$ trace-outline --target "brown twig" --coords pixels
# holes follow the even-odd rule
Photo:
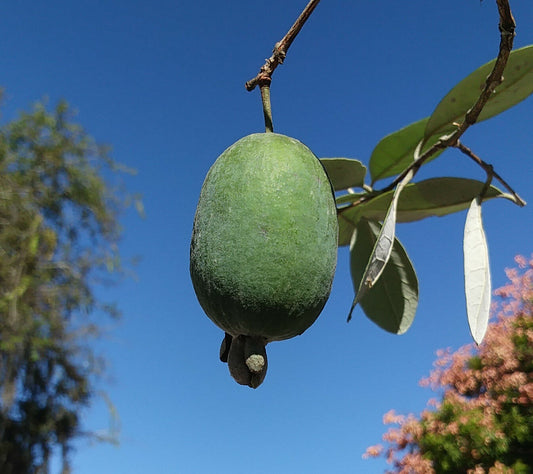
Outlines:
[[[513,197],[516,204],[522,207],[526,205],[526,203],[513,189],[494,169],[492,165],[484,161],[471,150],[471,149],[464,145],[458,140],[454,146],[470,158],[485,170],[487,174],[492,176],[498,180],[509,192]]]
[[[513,46],[516,24],[510,8],[509,0],[496,0],[500,18],[499,22],[500,40],[498,56],[491,72],[485,81],[485,85],[480,95],[475,103],[466,113],[463,121],[453,133],[445,137],[443,137],[422,154],[391,183],[379,192],[386,192],[395,188],[411,170],[416,173],[423,163],[441,149],[455,146],[467,129],[476,122],[481,112],[497,86],[503,81],[503,73]]]
[[[252,91],[257,86],[269,85],[274,71],[278,65],[283,63],[290,46],[315,8],[318,4],[320,0],[311,0],[307,5],[293,25],[282,39],[275,45],[272,56],[266,60],[265,64],[260,69],[259,73],[252,79],[246,82],[245,86],[248,91]]]
[[[496,0],[500,18],[499,22],[500,42],[498,56],[491,72],[485,81],[485,85],[475,104],[467,112],[463,121],[453,133],[439,140],[422,154],[387,186],[382,189],[361,197],[349,206],[338,209],[338,215],[347,209],[361,204],[392,190],[404,179],[407,174],[412,172],[414,177],[422,165],[439,150],[450,147],[456,147],[460,138],[470,126],[475,123],[494,90],[503,81],[503,73],[513,46],[516,24],[508,0]],[[525,203],[498,175],[499,181],[512,193],[516,203],[522,207]],[[478,163],[483,167],[481,159]]]
[[[474,105],[467,113],[463,122],[455,133],[450,138],[450,147],[457,141],[467,128],[476,122],[479,115],[495,89],[503,80],[503,73],[513,46],[516,24],[510,8],[509,0],[496,0],[500,17],[499,25],[500,37],[500,46],[497,58],[491,74],[487,77],[484,88],[478,99]]]

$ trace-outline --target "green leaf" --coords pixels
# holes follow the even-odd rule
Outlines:
[[[465,178],[445,177],[441,178],[433,178],[414,183],[407,184],[398,201],[397,222],[411,222],[434,216],[442,216],[461,211],[468,208],[473,198],[479,194],[484,186],[483,182]],[[393,198],[394,192],[389,191],[359,206],[354,207],[355,211],[348,209],[341,212],[349,217],[351,212],[359,214],[358,219],[363,218],[375,221],[382,221],[385,217]],[[506,196],[502,191],[492,185],[484,196],[484,200],[492,198]]]
[[[413,162],[415,150],[424,137],[424,132],[426,128],[429,118],[425,118],[388,135],[378,142],[371,155],[369,163],[369,168],[373,184],[379,180],[399,174],[408,166]],[[425,151],[437,141],[439,137],[435,137],[426,143],[422,151]],[[431,159],[425,162],[431,161],[439,155],[445,150],[441,150],[433,155]]]
[[[338,213],[338,223],[339,229],[338,242],[338,246],[340,247],[349,245],[354,231],[359,222],[360,217],[358,212],[352,212],[350,216],[350,210],[356,211],[356,208],[352,208],[346,213]]]
[[[477,197],[472,200],[467,216],[464,231],[464,272],[468,322],[473,339],[477,344],[481,343],[487,330],[489,318],[491,301],[491,280],[488,249],[485,233],[483,227],[481,211],[481,199]]]
[[[388,262],[390,257],[395,239],[395,235],[397,211],[397,206],[400,194],[405,187],[414,176],[412,169],[402,180],[395,189],[392,201],[390,205],[375,244],[355,297],[348,317],[348,322],[351,318],[351,315],[354,308],[360,299],[376,284]]]
[[[32,279],[31,275],[25,275],[21,277],[20,282],[13,290],[4,293],[2,297],[5,301],[11,301],[19,298],[24,295],[31,283]]]
[[[408,255],[399,240],[395,238],[390,258],[380,278],[360,300],[361,307],[368,318],[385,330],[397,334],[405,333],[413,322],[418,302],[418,282],[416,274]],[[361,219],[350,245],[350,262],[353,285],[356,292],[360,285],[365,269],[381,229],[380,224]]]
[[[397,215],[397,222],[411,222],[434,216],[443,216],[464,210],[468,208],[473,198],[479,195],[484,186],[482,182],[465,178],[446,177],[442,178],[433,178],[415,183],[408,184],[403,190],[398,202]],[[339,209],[338,215],[339,229],[339,246],[349,245],[352,233],[362,218],[374,221],[383,221],[393,199],[394,191],[389,191],[362,204],[355,206],[349,206]],[[508,197],[502,191],[492,185],[484,196],[484,200],[500,197]]]
[[[28,253],[30,257],[35,257],[37,253],[39,242],[39,236],[38,229],[43,219],[40,214],[36,214],[31,223],[29,230],[31,234],[29,238],[28,247]]]
[[[360,218],[359,211],[359,206],[349,206],[358,201],[361,197],[370,195],[366,192],[361,193],[348,193],[336,198],[339,231],[338,240],[338,247],[349,245],[354,231]]]
[[[30,237],[28,245],[28,252],[29,256],[34,257],[37,253],[39,241],[39,234],[36,233]]]
[[[488,76],[492,70],[496,60],[492,60],[472,73],[456,85],[441,101],[436,107],[427,123],[424,135],[426,138],[447,133],[455,129],[454,122],[462,122],[466,113],[474,104],[478,98]],[[495,90],[491,97],[479,115],[478,122],[492,117],[510,108],[523,100],[533,93],[533,44],[511,52],[504,73],[504,80]]]
[[[353,159],[343,158],[320,158],[335,191],[339,191],[353,187],[362,187],[364,183],[364,179],[366,174],[366,168],[361,161]]]

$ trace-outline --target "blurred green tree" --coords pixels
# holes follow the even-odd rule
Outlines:
[[[529,261],[519,255],[516,259],[519,268],[506,270],[510,282],[495,292],[501,299],[499,311],[490,326],[483,343],[478,347],[467,345],[455,352],[439,351],[434,371],[420,383],[442,393],[441,399],[429,401],[434,408],[423,411],[420,417],[397,415],[393,410],[384,415],[384,424],[397,424],[382,436],[388,446],[379,445],[368,447],[365,457],[385,456],[394,467],[394,472],[407,474],[422,473],[492,473],[533,473],[533,260]]]
[[[53,452],[62,457],[62,473],[70,473],[69,456],[73,440],[81,436],[97,436],[82,430],[79,411],[88,406],[97,392],[97,381],[104,367],[103,360],[90,345],[103,331],[102,320],[119,316],[116,307],[99,301],[94,290],[99,284],[116,282],[123,272],[117,243],[122,231],[117,219],[123,209],[139,198],[128,195],[115,177],[114,171],[123,170],[108,156],[108,149],[99,145],[78,125],[73,122],[73,114],[66,102],[61,102],[50,112],[44,103],[38,103],[30,113],[22,113],[17,119],[0,127],[0,473],[47,473]]]

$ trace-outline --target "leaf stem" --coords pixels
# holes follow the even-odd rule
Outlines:
[[[516,204],[521,207],[525,206],[526,203],[514,190],[494,169],[492,165],[484,161],[478,156],[469,148],[463,144],[458,140],[454,146],[484,169],[488,177],[493,177],[497,179],[512,195]]]

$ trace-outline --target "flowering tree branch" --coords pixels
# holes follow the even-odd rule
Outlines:
[[[394,472],[435,473],[437,468],[447,464],[449,472],[490,473],[527,472],[532,465],[533,433],[533,375],[531,366],[533,335],[533,260],[518,255],[515,260],[519,267],[506,270],[509,282],[495,292],[500,298],[496,313],[482,345],[475,347],[471,344],[452,352],[448,349],[437,351],[437,359],[429,376],[421,380],[420,385],[434,390],[440,397],[428,400],[428,407],[418,415],[398,415],[393,409],[383,416],[383,423],[398,425],[389,428],[382,438],[386,445],[380,444],[367,448],[364,458],[385,457],[394,467]]]

